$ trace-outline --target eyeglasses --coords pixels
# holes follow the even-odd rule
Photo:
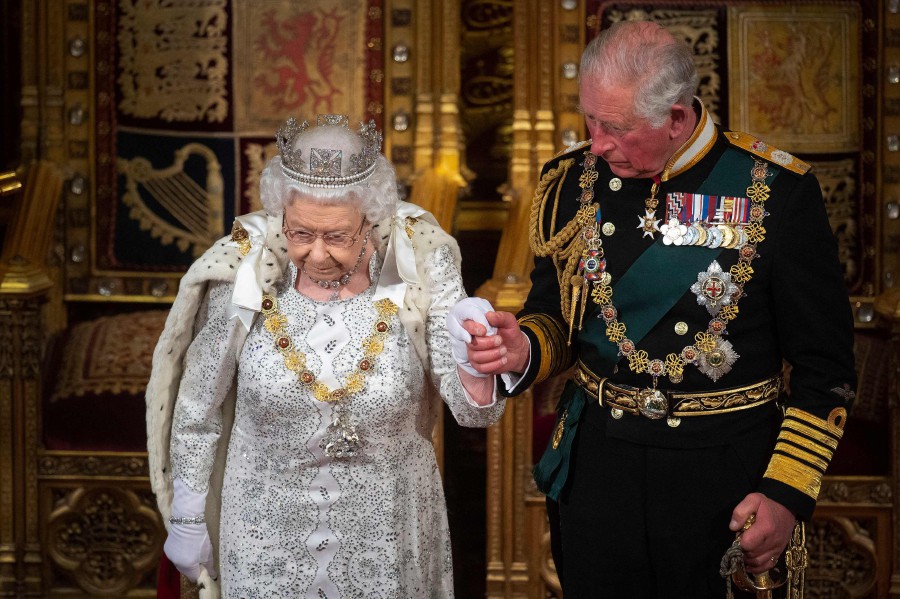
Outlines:
[[[283,224],[283,233],[289,242],[296,245],[308,245],[314,243],[317,238],[322,238],[325,244],[331,247],[344,248],[348,248],[354,245],[359,239],[359,235],[366,221],[364,218],[355,234],[351,234],[343,232],[336,232],[316,233],[302,229],[288,229]]]

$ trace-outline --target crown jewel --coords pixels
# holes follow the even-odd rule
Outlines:
[[[281,158],[282,173],[298,182],[314,187],[337,188],[359,183],[366,180],[375,170],[376,160],[381,150],[382,134],[376,130],[374,119],[366,123],[360,122],[357,133],[349,129],[349,118],[345,115],[317,115],[316,126],[311,128],[308,121],[299,122],[291,116],[276,132],[276,142]],[[346,156],[344,148],[315,147],[309,144],[297,143],[298,139],[314,132],[320,132],[313,144],[325,145],[330,137],[339,146],[346,146],[348,138],[357,136],[363,147],[356,153]],[[334,136],[329,135],[323,128],[334,128]],[[306,159],[302,154],[305,146],[309,146]]]

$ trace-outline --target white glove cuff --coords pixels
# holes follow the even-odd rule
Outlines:
[[[173,480],[174,493],[172,507],[172,516],[170,519],[170,523],[187,524],[201,524],[205,522],[205,508],[207,492],[200,493],[193,491],[179,478]]]

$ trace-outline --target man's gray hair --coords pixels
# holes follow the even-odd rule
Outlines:
[[[669,115],[672,105],[679,104],[690,106],[699,86],[699,76],[694,63],[691,49],[681,41],[658,35],[659,31],[655,29],[653,36],[634,22],[623,21],[611,25],[590,42],[582,54],[579,77],[583,80],[593,80],[607,85],[634,86],[634,109],[637,116],[647,119],[654,128],[661,126]]]

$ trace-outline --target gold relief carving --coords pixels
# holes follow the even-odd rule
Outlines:
[[[278,153],[276,144],[273,142],[264,146],[257,143],[253,143],[247,144],[244,151],[248,164],[244,185],[244,196],[247,201],[248,207],[248,211],[256,211],[262,209],[259,191],[259,184],[261,172],[269,160]]]
[[[857,209],[857,182],[856,161],[849,160],[811,162],[821,186],[829,222],[837,240],[839,257],[844,271],[844,279],[847,284],[854,282],[859,275],[862,260],[859,237],[861,229],[856,217]]]
[[[19,304],[19,300],[4,300],[0,299],[0,380],[10,380],[14,378],[15,374],[15,357],[14,328],[17,318],[15,308]],[[9,429],[3,428],[4,431]]]
[[[714,122],[721,122],[720,109],[722,88],[720,63],[722,59],[722,49],[720,45],[717,10],[686,10],[668,9],[650,10],[635,9],[626,11],[618,10],[610,10],[606,16],[612,22],[627,20],[652,20],[667,28],[677,37],[685,41],[693,51],[694,61],[700,77],[700,83],[697,95],[701,98]]]
[[[512,27],[513,0],[471,0],[463,3],[461,16],[463,24],[468,30],[480,30],[495,29],[501,27]]]
[[[80,587],[91,593],[107,596],[122,593],[138,584],[145,574],[156,567],[161,552],[162,530],[158,514],[131,491],[112,487],[99,487],[89,489],[79,488],[69,494],[49,515],[47,525],[47,553],[51,560],[60,568],[70,573]]]
[[[844,505],[851,504],[874,504],[884,506],[891,506],[892,492],[888,479],[881,477],[834,477],[826,476],[823,480],[822,487],[819,498],[819,503],[835,503]]]
[[[167,121],[192,122],[201,121],[222,122],[228,114],[227,86],[228,68],[228,28],[227,0],[148,0],[141,2],[119,2],[121,13],[118,20],[119,64],[121,71],[118,81],[121,96],[118,108],[126,114],[141,118],[159,118]]]
[[[66,452],[62,454],[51,453],[43,455],[38,462],[39,474],[43,476],[100,476],[123,477],[149,477],[149,472],[146,455],[111,454],[107,455],[79,455]]]
[[[279,0],[257,0],[233,3],[237,21],[242,24],[234,43],[234,89],[236,128],[269,133],[282,123],[286,113],[312,119],[317,114],[348,114],[361,119],[366,111],[365,100],[369,77],[366,62],[366,0],[338,0],[327,3],[305,0],[286,2]]]
[[[511,35],[513,16],[513,3],[509,1],[494,0],[463,3],[462,18],[462,45],[460,49],[462,64],[460,94],[463,100],[460,118],[467,138],[477,139],[481,144],[490,139],[503,139],[511,135],[509,121],[512,110],[514,58]],[[491,156],[499,158],[509,154],[509,150],[503,148],[504,143],[498,143],[491,150]],[[483,171],[487,165],[471,163],[475,171]],[[473,155],[482,156],[475,147],[469,150]],[[505,164],[505,160],[497,160],[501,164]]]
[[[791,152],[835,152],[859,150],[859,101],[857,90],[860,83],[859,64],[859,5],[834,3],[811,6],[790,6],[780,5],[731,7],[728,12],[730,125],[732,129],[751,132],[775,146]]]
[[[222,234],[223,222],[224,188],[220,164],[214,152],[207,146],[197,143],[189,143],[175,152],[173,164],[167,168],[155,169],[147,159],[140,157],[130,159],[118,158],[118,171],[125,176],[126,190],[122,198],[123,203],[130,208],[129,217],[138,221],[142,230],[147,230],[165,246],[174,244],[183,252],[191,249],[193,256],[198,257]],[[206,180],[201,183],[193,179],[184,172],[184,163],[192,156],[200,156],[206,162]],[[178,225],[171,224],[168,219],[156,212],[163,209]],[[144,200],[144,193],[153,201],[153,208]]]
[[[39,379],[43,338],[41,326],[40,307],[41,299],[5,299],[0,299],[0,379],[10,379],[17,376],[27,379]]]
[[[806,596],[822,599],[843,599],[869,596],[876,584],[876,567],[877,561],[874,543],[870,534],[861,521],[841,517],[831,518],[815,519],[808,525],[806,539],[810,560],[810,564],[806,574]]]

